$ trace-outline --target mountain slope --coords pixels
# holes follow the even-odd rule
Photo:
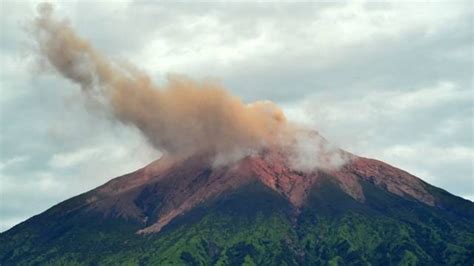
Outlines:
[[[267,151],[258,155],[250,156],[230,165],[216,166],[209,163],[205,156],[197,156],[185,159],[163,158],[136,172],[114,179],[100,187],[59,204],[0,235],[0,262],[4,265],[29,264],[96,264],[127,264],[250,265],[293,265],[348,264],[355,265],[378,264],[471,265],[474,260],[474,204],[432,186],[405,172],[378,161],[350,155],[350,161],[340,169],[317,170],[307,173],[292,169],[282,152]]]

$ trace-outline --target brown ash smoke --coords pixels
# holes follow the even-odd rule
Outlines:
[[[85,95],[90,95],[109,109],[114,117],[125,124],[133,125],[138,128],[155,148],[167,154],[178,156],[187,156],[198,153],[210,154],[221,161],[240,158],[266,148],[291,146],[298,148],[294,143],[302,144],[295,139],[296,133],[304,130],[287,121],[283,111],[272,102],[262,101],[246,104],[237,97],[230,94],[219,84],[209,81],[198,82],[182,76],[170,76],[166,85],[157,87],[147,74],[135,67],[110,60],[94,48],[88,41],[77,35],[67,21],[58,19],[53,12],[53,5],[41,3],[38,7],[38,14],[33,23],[33,33],[40,55],[64,77],[79,85]],[[317,149],[314,155],[316,159],[321,150]]]

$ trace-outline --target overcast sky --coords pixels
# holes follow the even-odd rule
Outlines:
[[[462,197],[474,199],[474,132],[473,45],[474,9],[472,1],[398,3],[354,1],[349,4],[340,2],[308,3],[229,3],[157,4],[152,1],[54,1],[59,16],[67,18],[80,35],[88,39],[102,52],[111,58],[132,63],[149,73],[156,82],[162,83],[168,73],[182,73],[197,79],[211,78],[219,80],[233,93],[247,102],[264,99],[271,100],[283,107],[288,117],[317,129],[328,139],[343,148],[359,155],[379,159],[406,170],[430,183]],[[160,153],[147,145],[138,131],[86,110],[78,88],[38,61],[28,29],[28,23],[35,15],[37,1],[2,0],[1,4],[0,85],[0,232],[70,197],[89,190],[112,178],[137,169],[159,157]]]

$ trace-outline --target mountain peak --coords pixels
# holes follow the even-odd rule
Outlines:
[[[304,171],[298,170],[293,167],[284,151],[278,150],[267,150],[257,154],[253,154],[232,163],[215,166],[208,156],[202,155],[183,158],[175,158],[165,155],[160,159],[137,171],[115,179],[88,193],[86,201],[88,210],[101,212],[106,216],[113,215],[141,221],[143,227],[138,233],[149,233],[158,232],[172,220],[204,202],[232,190],[253,182],[261,183],[283,197],[293,206],[296,211],[303,206],[313,186],[317,185],[322,177],[328,177],[346,193],[357,201],[364,202],[365,198],[361,182],[369,182],[382,189],[402,197],[411,198],[431,206],[435,205],[435,199],[426,189],[423,181],[406,172],[379,161],[356,156],[340,150],[349,159],[343,167]]]

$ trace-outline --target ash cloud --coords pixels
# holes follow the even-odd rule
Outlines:
[[[229,94],[220,84],[210,81],[195,81],[183,76],[169,76],[167,84],[160,86],[153,83],[148,75],[134,66],[110,60],[95,49],[88,41],[77,35],[67,21],[58,19],[55,15],[52,4],[43,3],[38,6],[38,14],[33,23],[33,33],[40,55],[63,76],[81,87],[84,95],[90,98],[109,110],[115,118],[123,123],[136,126],[155,148],[167,154],[175,156],[187,156],[198,153],[209,154],[215,159],[215,163],[220,164],[230,160],[236,160],[265,148],[279,147],[288,150],[292,155],[295,167],[301,166],[306,170],[312,161],[299,162],[309,153],[319,157],[330,151],[322,150],[318,138],[313,137],[311,143],[299,138],[297,132],[306,131],[287,120],[282,110],[271,101],[260,101],[248,104],[243,103],[239,98]],[[313,166],[319,167],[323,162],[316,159]]]

